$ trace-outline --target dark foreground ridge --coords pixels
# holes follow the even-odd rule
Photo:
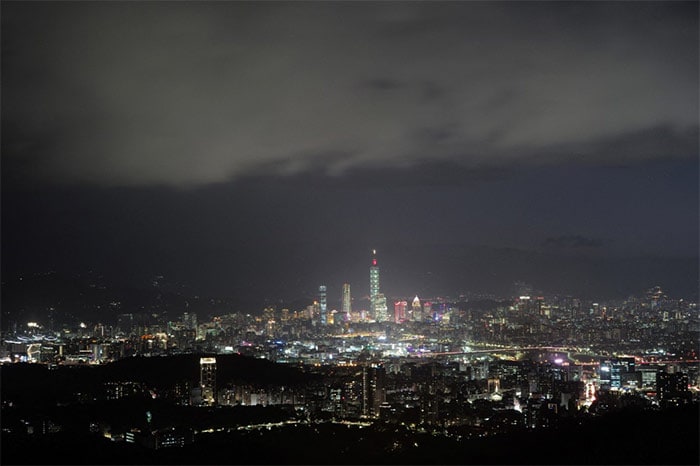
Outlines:
[[[300,424],[268,429],[240,430],[229,433],[199,433],[195,442],[182,448],[154,450],[135,444],[115,443],[96,435],[79,435],[64,433],[34,438],[18,435],[4,435],[2,441],[2,464],[349,464],[698,464],[698,404],[692,404],[684,407],[657,411],[627,410],[574,424],[532,432],[524,431],[471,440],[457,440],[425,433],[413,433],[399,426],[379,423],[366,428],[330,423]]]

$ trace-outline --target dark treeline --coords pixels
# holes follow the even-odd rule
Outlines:
[[[537,431],[523,431],[472,440],[457,440],[425,433],[416,433],[398,425],[378,424],[363,429],[330,423],[215,434],[199,434],[195,443],[181,448],[151,450],[136,444],[115,443],[94,435],[69,435],[62,433],[32,438],[15,435],[3,437],[2,464],[697,464],[698,452],[697,404],[660,411],[646,411],[631,409],[578,423]]]

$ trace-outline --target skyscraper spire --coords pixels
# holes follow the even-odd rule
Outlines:
[[[379,268],[377,264],[376,249],[372,249],[372,264],[370,268],[370,310],[376,321],[381,322],[387,320],[387,312],[386,297],[380,292],[379,275]]]
[[[377,264],[376,251],[374,248],[372,251],[372,257],[370,271],[370,310],[373,315],[376,311],[376,299],[379,292],[379,268]]]

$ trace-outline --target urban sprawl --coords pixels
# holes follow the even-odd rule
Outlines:
[[[374,250],[369,267],[369,294],[363,289],[364,300],[353,300],[350,283],[342,286],[339,309],[329,309],[327,286],[319,285],[317,298],[302,309],[268,307],[260,312],[202,316],[185,309],[175,318],[154,312],[126,312],[115,303],[114,322],[82,322],[74,326],[45,322],[17,323],[3,333],[2,365],[41,364],[53,371],[73,367],[88,371],[126,358],[157,358],[189,354],[199,358],[198,379],[181,379],[168,388],[122,377],[74,394],[66,403],[81,404],[145,395],[178,406],[223,409],[228,406],[287,406],[289,417],[277,423],[251,424],[212,422],[212,426],[169,426],[148,431],[142,424],[118,427],[104,422],[89,423],[88,430],[117,442],[141,442],[155,448],[184,445],[207,433],[229,429],[247,429],[319,422],[365,426],[382,423],[454,437],[486,436],[514,428],[536,429],[550,426],[567,417],[594,416],[616,406],[628,404],[657,409],[691,403],[699,398],[698,334],[700,330],[697,303],[669,297],[657,286],[621,301],[595,302],[574,297],[541,295],[524,286],[519,297],[480,296],[387,298],[380,289],[380,267]],[[238,355],[287,365],[313,376],[313,382],[302,385],[228,381],[217,375],[223,358]],[[59,432],[63,427],[57,419],[39,419],[19,425],[29,434]],[[12,407],[13,400],[3,397],[3,409]],[[3,433],[19,427],[5,425]]]

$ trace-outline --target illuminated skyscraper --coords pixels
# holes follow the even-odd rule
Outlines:
[[[412,318],[416,321],[421,321],[422,319],[422,312],[420,300],[417,295],[413,300],[412,305]]]
[[[216,358],[212,357],[204,357],[200,359],[200,385],[202,392],[202,401],[207,404],[211,405],[215,404],[216,396]]]
[[[406,320],[407,301],[403,300],[395,301],[394,308],[394,319],[395,323],[400,323]]]
[[[384,322],[389,320],[388,309],[386,298],[383,293],[378,293],[375,298],[375,320],[378,322]]]
[[[319,299],[320,325],[328,325],[327,302],[327,289],[325,285],[321,285],[319,288]]]
[[[627,374],[635,372],[635,362],[634,358],[607,358],[600,361],[599,369],[600,371],[600,386],[601,390],[607,390],[614,389],[618,390],[622,388],[623,383],[623,379],[628,378]]]
[[[362,417],[378,417],[380,405],[386,401],[386,390],[385,385],[386,371],[382,365],[374,364],[362,366]]]
[[[186,329],[195,329],[196,331],[197,325],[197,315],[194,313],[184,312],[182,317],[182,321]]]
[[[344,283],[342,290],[342,306],[341,310],[343,314],[343,319],[348,320],[350,319],[350,314],[352,310],[351,307],[351,295],[350,284]]]
[[[370,310],[376,319],[376,314],[377,296],[379,293],[379,268],[377,264],[376,254],[376,250],[373,250],[372,263],[370,270]]]

